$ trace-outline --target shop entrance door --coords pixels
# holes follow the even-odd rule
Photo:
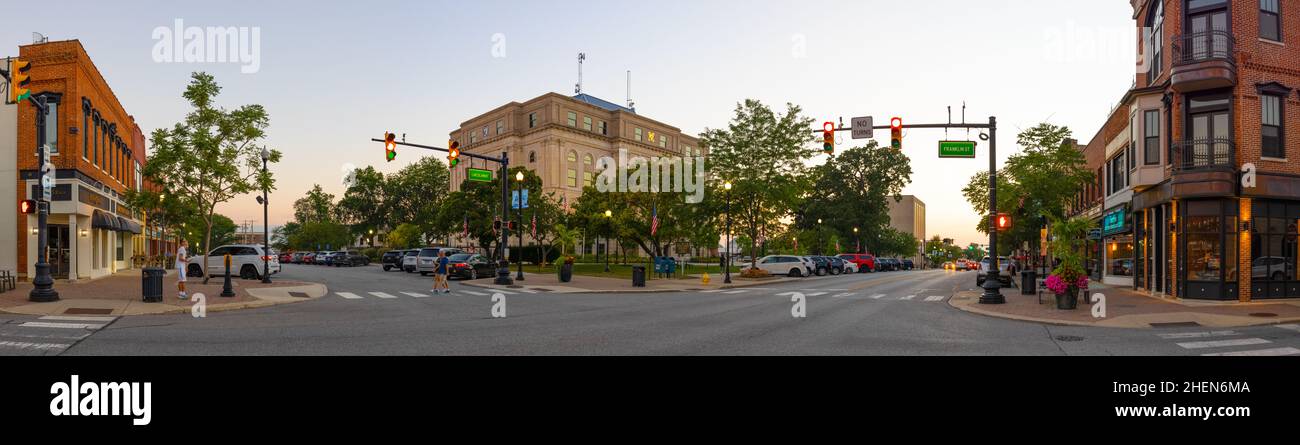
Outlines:
[[[65,225],[47,225],[48,234],[47,257],[51,267],[51,274],[54,279],[68,279],[70,270],[70,253],[69,226]]]

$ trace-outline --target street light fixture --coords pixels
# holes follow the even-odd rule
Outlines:
[[[264,182],[263,187],[263,195],[261,199],[264,211],[264,224],[263,256],[264,266],[261,283],[267,284],[271,283],[269,268],[269,261],[271,253],[269,246],[269,206],[268,191]],[[262,171],[264,178],[267,174],[267,167],[270,153],[264,146],[261,151]]]
[[[519,195],[517,199],[519,210],[516,214],[518,225],[517,233],[519,253],[516,280],[521,281],[525,280],[523,272],[523,252],[522,248],[523,236],[522,218],[523,208],[523,199],[524,181],[525,177],[524,172],[520,171],[515,174],[515,181],[519,184]]]
[[[724,273],[724,284],[732,284],[730,272],[731,254],[730,256],[731,240],[731,229],[730,206],[730,193],[733,187],[730,181],[724,182],[724,188],[726,192],[726,205],[725,209],[726,219],[726,252],[723,263]]]
[[[605,267],[604,271],[608,273],[610,272],[609,261],[610,250],[609,247],[609,232],[607,229],[605,239]],[[612,211],[607,209],[604,214],[608,226],[610,218],[612,218]]]
[[[860,243],[859,228],[854,226],[853,230],[855,237],[855,253],[862,254]]]

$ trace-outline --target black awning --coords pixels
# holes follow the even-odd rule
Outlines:
[[[140,225],[132,221],[125,218],[119,216],[117,218],[119,223],[119,227],[120,231],[125,232],[136,234],[140,234],[142,233]]]
[[[99,210],[95,210],[92,216],[92,228],[98,229],[118,231],[120,230],[120,224],[117,217],[115,216]]]

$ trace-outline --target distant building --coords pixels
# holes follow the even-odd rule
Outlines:
[[[904,195],[898,202],[891,198],[887,199],[889,205],[890,227],[895,230],[915,236],[917,240],[923,242],[927,239],[926,232],[926,210],[924,202],[911,195]],[[911,259],[919,268],[922,264],[922,256],[919,250],[915,254],[903,259]]]

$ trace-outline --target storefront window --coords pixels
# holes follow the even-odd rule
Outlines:
[[[1196,216],[1188,218],[1186,222],[1187,232],[1187,243],[1188,279],[1194,281],[1218,281],[1222,270],[1223,263],[1220,227],[1220,218],[1213,216]]]
[[[1297,271],[1297,225],[1300,221],[1300,206],[1276,202],[1258,201],[1253,205],[1251,237],[1251,271],[1252,281],[1263,283],[1274,283],[1300,280],[1300,275]],[[1256,295],[1257,298],[1291,298],[1299,295],[1291,295],[1290,286],[1257,286],[1257,289],[1265,291],[1268,295]],[[1275,291],[1281,291],[1277,296]]]
[[[1122,237],[1108,238],[1106,243],[1107,257],[1109,263],[1107,267],[1107,273],[1112,276],[1130,277],[1134,275],[1134,243],[1132,237]]]

